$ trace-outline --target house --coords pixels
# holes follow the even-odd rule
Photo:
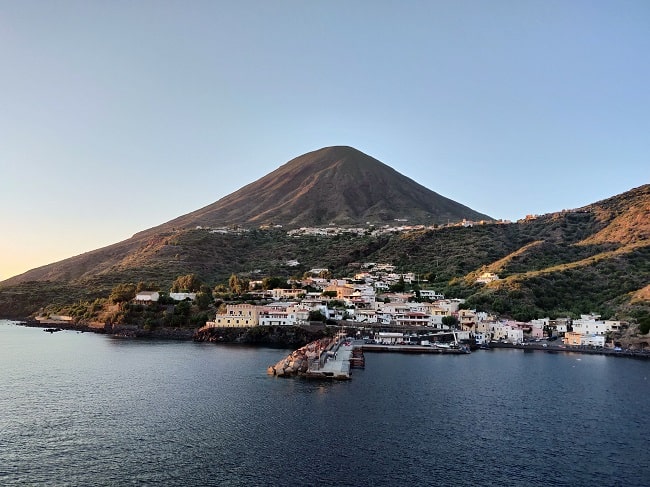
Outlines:
[[[515,344],[519,344],[523,343],[523,330],[510,327],[507,331],[507,335],[506,339],[511,343]]]
[[[377,323],[377,316],[375,310],[367,309],[356,309],[352,315],[354,321],[361,323]]]
[[[308,271],[308,275],[309,274],[316,276],[323,274],[323,275],[328,273],[329,271],[329,269],[325,268],[313,268]]]
[[[169,296],[176,301],[182,301],[187,300],[194,301],[196,298],[196,293],[184,293],[179,292],[175,293],[170,293]]]
[[[157,302],[160,296],[159,292],[153,291],[141,291],[135,295],[134,301],[139,304],[149,304],[153,302]]]
[[[350,286],[345,284],[341,285],[342,284],[338,284],[334,285],[327,286],[324,290],[324,292],[329,292],[336,293],[336,299],[342,300],[344,299],[348,299],[355,293],[355,289]]]
[[[489,336],[482,332],[477,332],[475,333],[474,334],[474,338],[477,345],[482,345],[488,342],[489,340]]]
[[[476,310],[461,309],[458,312],[459,325],[461,330],[475,331],[477,322]]]
[[[271,290],[271,295],[274,300],[287,299],[295,299],[299,296],[305,294],[305,290],[301,289],[287,289],[277,288]]]
[[[444,295],[436,292],[435,290],[427,290],[423,289],[419,292],[420,294],[420,298],[424,300],[433,301],[443,300],[444,299]]]
[[[389,290],[390,286],[389,284],[383,281],[378,281],[374,283],[374,288],[379,291],[385,291]]]
[[[600,347],[605,347],[605,336],[601,335],[583,335],[581,341],[581,345],[585,346]]]
[[[558,318],[550,322],[550,326],[555,327],[555,331],[557,335],[564,335],[568,330],[569,325],[571,322],[571,318]]]
[[[475,280],[477,281],[475,282],[486,284],[494,281],[499,279],[498,275],[495,274],[490,272],[485,272]]]
[[[293,320],[290,320],[288,311],[286,309],[276,308],[263,308],[259,313],[259,326],[293,326],[294,324]]]
[[[611,326],[608,326],[605,321],[600,319],[600,315],[594,314],[580,316],[582,317],[573,321],[573,331],[580,333],[583,335],[603,335],[609,331],[611,331]]]
[[[566,332],[564,338],[564,344],[566,345],[573,346],[577,346],[581,345],[582,335],[581,333],[575,332]]]
[[[249,327],[258,326],[259,322],[259,309],[257,306],[248,304],[238,304],[236,305],[227,305],[225,314],[216,314],[214,322],[206,322],[206,327]]]
[[[446,300],[441,300],[437,302],[438,307],[439,307],[449,314],[457,312],[459,309],[460,304],[464,303],[464,299],[444,299]]]

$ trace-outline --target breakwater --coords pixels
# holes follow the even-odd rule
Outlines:
[[[340,339],[328,338],[315,341],[295,351],[275,364],[267,368],[267,374],[282,377],[299,376],[311,379],[324,379],[347,380],[351,378],[351,367],[362,368],[366,365],[361,346],[353,344],[350,339]]]
[[[290,376],[301,375],[306,376],[311,368],[312,370],[319,367],[326,359],[328,352],[335,353],[333,350],[337,344],[337,340],[333,338],[324,338],[311,342],[296,350],[275,364],[268,367],[267,372],[270,375],[281,376]]]

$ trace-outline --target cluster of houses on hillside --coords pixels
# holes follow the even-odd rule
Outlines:
[[[250,292],[266,304],[259,305],[245,304],[229,304],[213,320],[206,323],[206,327],[294,326],[308,324],[315,313],[320,313],[325,319],[348,322],[359,327],[414,330],[449,331],[453,327],[459,339],[473,339],[479,344],[491,341],[500,341],[518,344],[528,340],[535,340],[550,337],[563,337],[566,344],[602,347],[609,332],[619,331],[626,324],[619,321],[601,320],[599,315],[583,315],[578,321],[567,318],[553,320],[546,318],[523,322],[499,319],[487,313],[463,308],[464,300],[448,298],[432,290],[421,290],[417,292],[387,292],[388,287],[401,278],[406,282],[415,282],[416,276],[411,273],[396,275],[394,266],[387,264],[366,263],[353,279],[331,279],[312,277],[293,283],[293,287]],[[307,292],[305,288],[317,290]],[[327,269],[316,269],[321,272]]]
[[[454,227],[471,227],[479,225],[498,224],[509,224],[513,222],[506,220],[488,220],[472,221],[464,219],[461,221],[444,224],[426,225],[409,225],[407,219],[395,219],[395,223],[379,225],[367,222],[365,226],[359,226],[355,227],[339,225],[332,223],[324,227],[304,227],[288,230],[286,235],[293,236],[314,236],[329,237],[346,234],[379,236],[394,233],[400,233],[427,230],[433,230]],[[215,227],[197,226],[195,230],[202,230],[217,234],[242,234],[251,230],[236,225],[228,227]],[[260,230],[281,230],[284,226],[264,224],[259,227]]]
[[[304,227],[288,230],[286,235],[293,236],[314,236],[329,237],[346,234],[376,236],[397,233],[402,233],[426,230],[435,230],[453,227],[470,227],[482,225],[494,225],[513,224],[511,220],[500,219],[496,220],[485,220],[473,221],[465,219],[459,221],[430,225],[417,224],[417,225],[408,224],[408,219],[400,218],[394,220],[395,224],[379,224],[368,222],[363,226],[353,227],[331,223],[324,227]],[[203,230],[215,234],[243,234],[252,230],[235,224],[230,226],[220,227],[197,226],[195,230]],[[589,210],[581,209],[566,209],[559,211],[548,215],[562,215],[576,213],[585,213]],[[283,224],[264,224],[259,227],[260,230],[283,230]],[[530,222],[538,219],[539,215],[529,214],[520,219],[516,223]]]

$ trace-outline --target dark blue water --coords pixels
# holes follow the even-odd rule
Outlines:
[[[366,354],[366,370],[354,370],[350,383],[319,383],[266,376],[266,367],[286,355],[286,351],[176,342],[121,340],[99,335],[70,332],[49,332],[0,323],[0,485],[334,485],[338,486],[393,485],[589,485],[650,485],[649,435],[650,417],[650,362],[628,359],[508,350],[476,352],[468,356]]]

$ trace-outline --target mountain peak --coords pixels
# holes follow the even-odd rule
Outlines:
[[[178,228],[189,228],[195,226],[223,226],[236,224],[246,226],[257,226],[265,224],[279,224],[290,227],[326,225],[330,223],[353,225],[368,223],[382,224],[402,218],[412,224],[431,224],[470,220],[491,219],[487,216],[442,196],[422,186],[374,158],[352,147],[346,146],[330,146],[306,153],[287,162],[271,173],[210,205],[165,224]]]

